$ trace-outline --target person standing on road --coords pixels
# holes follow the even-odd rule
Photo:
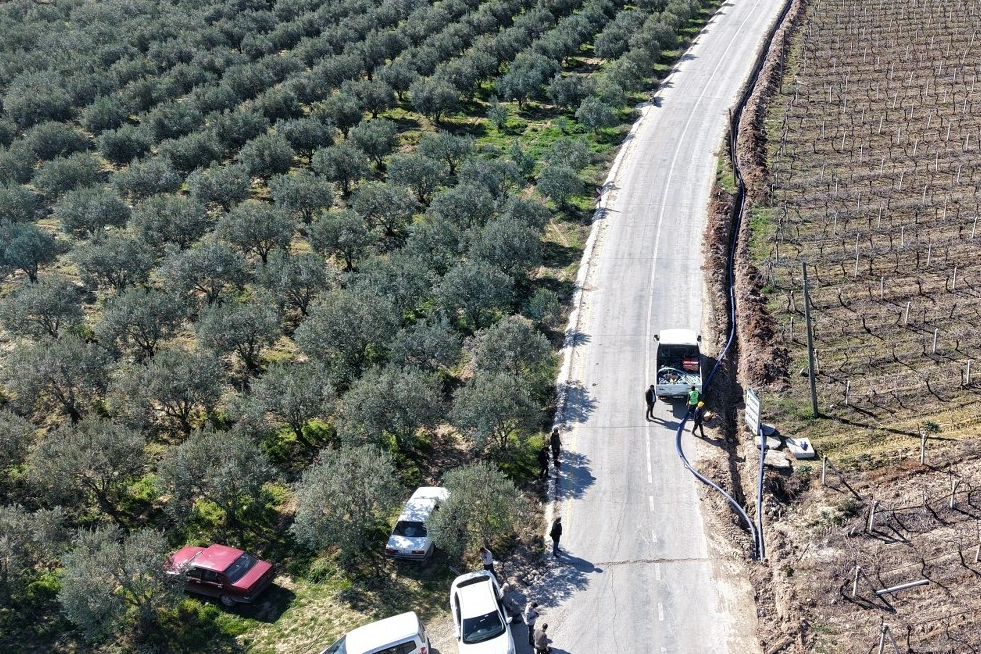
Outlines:
[[[544,479],[548,476],[549,453],[548,444],[544,444],[537,454],[537,459],[540,469],[540,479]]]
[[[561,522],[561,516],[555,518],[551,526],[549,534],[553,542],[553,557],[558,557],[560,540],[563,530]]]
[[[523,620],[527,626],[528,634],[528,644],[534,648],[535,623],[540,614],[537,610],[538,604],[537,602],[531,602],[527,604],[523,613]]]
[[[544,623],[539,630],[536,630],[534,638],[534,646],[536,654],[546,654],[550,652],[549,640],[546,632],[548,627],[548,623]]]
[[[497,577],[494,567],[494,563],[493,554],[485,544],[479,551],[479,556],[483,565],[483,569],[490,572],[496,579]]]
[[[645,393],[645,399],[647,408],[646,419],[650,421],[654,420],[653,411],[657,400],[655,385],[652,384]]]
[[[693,414],[699,402],[700,398],[700,394],[694,385],[692,385],[688,394],[688,402],[687,400],[688,412],[687,417],[691,417]]]
[[[697,404],[692,416],[693,420],[693,426],[691,432],[694,436],[696,429],[700,431],[700,437],[705,439],[704,429],[703,425],[705,412],[704,403],[700,401]]]
[[[559,464],[559,455],[561,447],[561,441],[558,427],[554,427],[550,436],[550,443],[554,467],[558,470]]]

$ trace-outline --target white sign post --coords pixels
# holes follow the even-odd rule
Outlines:
[[[760,424],[761,402],[760,397],[751,389],[747,389],[745,400],[745,419],[747,426],[754,437],[760,435]]]

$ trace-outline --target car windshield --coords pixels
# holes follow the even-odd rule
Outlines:
[[[472,644],[483,642],[494,638],[505,632],[506,627],[499,613],[495,611],[484,615],[472,618],[467,618],[463,619],[462,634],[463,643]]]
[[[411,521],[399,521],[395,526],[393,533],[392,535],[412,538],[425,537],[427,534],[426,526],[423,522]]]
[[[337,641],[329,647],[321,652],[321,654],[346,654],[346,648],[345,646],[346,636],[342,636],[340,640]]]
[[[243,577],[257,562],[256,558],[244,552],[234,563],[225,570],[223,574],[229,582],[234,583]]]

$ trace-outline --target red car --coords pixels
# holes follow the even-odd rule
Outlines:
[[[185,591],[217,598],[228,608],[238,603],[250,603],[269,586],[275,575],[274,565],[237,549],[219,544],[213,544],[207,547],[190,546],[182,548],[170,556],[166,568],[169,573],[185,575]]]

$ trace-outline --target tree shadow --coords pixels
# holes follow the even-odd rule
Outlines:
[[[563,423],[585,423],[596,409],[596,401],[590,397],[589,392],[580,381],[572,380],[558,384],[557,394],[560,399],[560,410],[556,418]]]
[[[585,589],[588,584],[591,575],[602,574],[604,570],[595,566],[592,562],[561,552],[558,558],[554,558],[547,554],[547,562],[543,566],[541,580],[535,584],[533,591],[527,593],[528,597],[522,597],[521,605],[532,599],[544,607],[557,607],[576,593]],[[560,651],[553,648],[553,652]]]
[[[595,483],[595,477],[591,474],[587,457],[581,453],[565,451],[560,455],[559,475],[554,477],[555,501],[581,498],[587,489]]]
[[[295,592],[273,583],[253,604],[240,604],[229,610],[243,617],[265,623],[275,623],[289,607],[295,598]]]

